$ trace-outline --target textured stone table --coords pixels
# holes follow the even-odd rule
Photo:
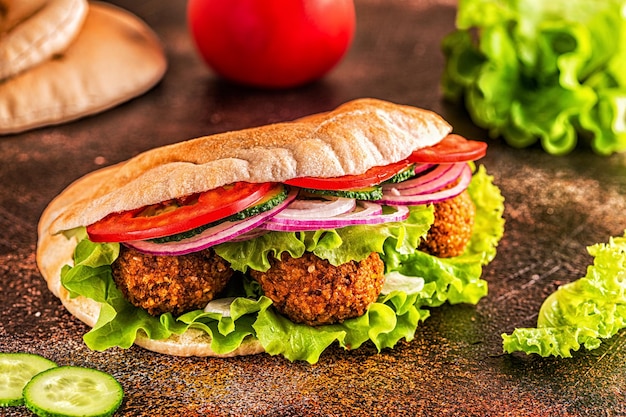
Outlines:
[[[440,112],[460,133],[472,138],[485,139],[485,133],[472,125],[463,110],[442,101],[438,85],[444,62],[439,48],[441,37],[453,29],[456,2],[357,0],[358,26],[355,43],[343,62],[321,82],[291,90],[270,92],[237,87],[219,80],[199,61],[187,31],[183,1],[115,1],[140,16],[162,37],[170,65],[164,80],[150,92],[112,110],[73,123],[0,138],[0,336],[0,351],[38,352],[60,363],[98,368],[114,375],[125,388],[125,400],[117,415],[217,416],[504,415],[514,416],[617,415],[626,413],[626,333],[621,332],[596,350],[576,352],[572,359],[562,360],[502,354],[500,333],[534,325],[541,301],[559,285],[582,276],[591,260],[585,246],[622,234],[626,226],[626,155],[601,158],[582,148],[565,157],[551,157],[538,148],[515,150],[493,139],[483,162],[506,197],[506,232],[495,261],[483,270],[491,291],[477,306],[446,306],[434,310],[412,341],[378,354],[370,344],[350,353],[333,347],[313,366],[263,354],[244,358],[220,359],[167,357],[137,348],[91,353],[80,339],[87,328],[68,314],[46,288],[35,264],[36,223],[46,204],[74,179],[99,167],[124,160],[146,149],[201,135],[281,121],[332,108],[350,99],[368,96],[424,107]],[[0,409],[0,415],[29,416],[24,408]]]

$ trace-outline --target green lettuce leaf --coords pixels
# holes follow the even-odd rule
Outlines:
[[[503,334],[503,347],[506,353],[521,352],[536,354],[543,356],[572,357],[572,351],[577,351],[582,346],[589,350],[600,347],[602,339],[610,338],[626,326],[626,232],[623,237],[611,238],[608,244],[598,244],[588,247],[588,251],[594,258],[593,265],[589,266],[585,276],[560,287],[544,301],[540,310],[536,328],[519,328],[514,330],[512,334]]]
[[[468,190],[475,203],[477,216],[471,241],[465,253],[457,258],[439,259],[416,250],[421,236],[425,235],[433,220],[433,208],[428,206],[414,207],[407,221],[368,228],[359,226],[321,232],[301,233],[269,233],[242,245],[228,244],[219,245],[215,250],[232,263],[234,268],[244,272],[248,268],[265,269],[269,267],[268,256],[287,251],[293,256],[301,256],[304,251],[311,251],[337,265],[352,259],[363,259],[373,251],[378,251],[387,263],[387,273],[394,279],[389,279],[380,297],[363,316],[336,324],[313,327],[296,324],[275,312],[270,299],[262,295],[257,284],[244,275],[232,279],[227,292],[227,297],[234,297],[228,306],[228,313],[196,310],[174,318],[170,313],[155,317],[131,305],[114,285],[110,265],[118,255],[120,245],[89,242],[84,232],[76,250],[74,267],[63,267],[61,282],[73,296],[81,295],[98,301],[102,306],[98,324],[83,337],[87,346],[95,350],[104,350],[116,346],[127,348],[133,344],[139,333],[153,339],[163,339],[191,328],[202,330],[212,337],[211,348],[218,353],[228,353],[236,349],[246,337],[255,336],[270,355],[282,355],[292,361],[301,360],[314,363],[328,346],[335,343],[346,349],[355,349],[367,342],[373,343],[379,351],[393,346],[401,339],[412,340],[419,323],[429,316],[429,309],[445,302],[476,304],[487,292],[487,283],[480,278],[483,265],[493,259],[498,242],[504,231],[503,197],[482,165],[476,172]]]
[[[460,0],[455,30],[444,38],[442,47],[446,60],[442,81],[444,96],[450,100],[464,103],[473,121],[490,132],[493,137],[501,136],[513,147],[527,147],[539,141],[547,152],[556,155],[566,154],[576,147],[581,138],[590,142],[593,150],[602,155],[626,151],[626,76],[623,69],[626,65],[626,20],[623,15],[624,0],[556,0],[548,1],[522,0]]]

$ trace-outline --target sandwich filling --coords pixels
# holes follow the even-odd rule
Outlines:
[[[356,348],[369,339],[380,349],[394,346],[402,337],[411,341],[418,323],[429,316],[428,308],[445,303],[475,303],[487,294],[487,283],[480,278],[482,266],[495,257],[495,248],[503,230],[501,194],[481,166],[473,175],[470,185],[457,195],[437,203],[406,206],[407,214],[388,222],[299,231],[278,231],[256,228],[230,240],[182,254],[167,254],[179,244],[185,253],[189,248],[184,239],[157,243],[152,240],[143,241],[150,250],[141,251],[139,241],[94,243],[83,230],[73,267],[64,267],[62,282],[73,296],[87,296],[103,303],[99,323],[84,337],[89,347],[100,350],[115,346],[130,347],[139,332],[158,339],[181,333],[190,327],[204,329],[213,339],[211,348],[221,354],[237,348],[248,336],[258,338],[267,352],[283,355],[292,360],[317,361],[322,351],[335,341],[347,348]],[[102,264],[95,268],[82,265],[81,256],[103,258]],[[156,245],[166,245],[165,254],[150,253]],[[284,338],[301,341],[295,345],[276,342]],[[384,206],[383,216],[396,213],[397,209]],[[286,334],[276,333],[276,328],[282,328]],[[187,239],[199,239],[203,232]],[[444,191],[454,187],[453,183],[444,187]]]
[[[83,338],[94,351],[139,344],[153,350],[185,340],[196,346],[189,354],[230,355],[261,350],[293,360],[317,361],[322,352],[332,344],[351,350],[371,341],[378,351],[412,339],[419,323],[429,316],[430,308],[446,303],[476,303],[487,294],[487,282],[481,278],[482,267],[493,259],[503,230],[503,198],[484,168],[474,162],[486,154],[486,144],[449,134],[449,125],[432,112],[366,98],[342,106],[334,111],[290,122],[191,140],[146,152],[125,163],[93,173],[62,194],[42,216],[40,245],[44,272],[52,278],[53,288],[72,312],[90,311],[87,322],[92,328]],[[46,233],[62,233],[73,240],[64,245],[66,256],[44,256],[51,248]],[[74,248],[73,261],[58,271],[57,257],[66,259]],[[60,276],[61,289],[53,283]]]

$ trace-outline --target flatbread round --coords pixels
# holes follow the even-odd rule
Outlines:
[[[0,0],[0,8],[2,12],[0,16],[0,80],[10,77],[37,65],[49,59],[56,54],[62,53],[76,37],[81,29],[87,15],[88,7],[87,0]]]
[[[167,63],[160,41],[147,25],[131,13],[105,3],[91,3],[83,27],[74,42],[60,55],[56,55],[51,59],[0,83],[0,134],[14,133],[38,127],[66,122],[110,108],[141,94],[155,85],[164,75]]]
[[[90,326],[96,324],[100,306],[94,301],[80,297],[71,300],[59,281],[62,265],[72,264],[72,254],[77,242],[58,232],[90,224],[109,213],[143,206],[238,181],[265,182],[280,182],[300,176],[336,176],[361,173],[374,166],[385,165],[405,159],[416,149],[434,145],[449,133],[451,128],[441,117],[430,111],[373,99],[361,99],[344,104],[333,111],[294,121],[213,135],[154,149],[122,163],[100,169],[84,176],[65,189],[43,212],[38,228],[37,263],[51,290],[71,313]],[[220,356],[210,349],[210,337],[194,328],[181,335],[164,340],[150,340],[144,335],[138,335],[137,344],[153,351],[182,356]],[[258,340],[248,337],[241,347],[225,356],[252,354],[264,351]]]

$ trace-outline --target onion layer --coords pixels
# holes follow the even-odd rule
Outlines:
[[[435,164],[425,163],[421,164],[416,164],[414,168],[414,174],[419,174],[435,166]]]
[[[433,191],[423,191],[429,187],[415,187],[403,189],[398,189],[394,187],[390,187],[385,191],[382,199],[376,202],[381,204],[390,205],[419,205],[435,203],[457,196],[467,188],[471,182],[472,176],[471,168],[465,163],[460,163],[458,169],[450,169],[445,172],[438,181],[442,184],[441,187]],[[455,185],[449,188],[444,187],[455,182],[458,181]]]
[[[404,220],[409,216],[409,211],[408,207],[392,207],[397,211],[387,214],[383,214],[381,205],[376,203],[365,201],[357,201],[355,210],[354,211],[327,218],[312,217],[307,219],[302,218],[298,219],[283,218],[276,216],[269,219],[258,227],[266,230],[287,232],[304,231],[324,229],[331,229],[357,225],[371,225]]]
[[[293,201],[285,209],[275,216],[275,218],[290,219],[307,219],[312,217],[319,218],[328,218],[353,211],[356,205],[356,200],[349,198],[319,195],[311,199],[297,199]]]
[[[417,194],[418,191],[429,192],[441,188],[456,179],[459,175],[465,163],[459,163],[457,164],[442,164],[438,165],[432,170],[423,175],[407,180],[397,184],[385,184],[383,187],[383,192],[389,192],[395,189],[404,192],[404,190],[415,189],[415,193],[412,190],[411,194]]]

